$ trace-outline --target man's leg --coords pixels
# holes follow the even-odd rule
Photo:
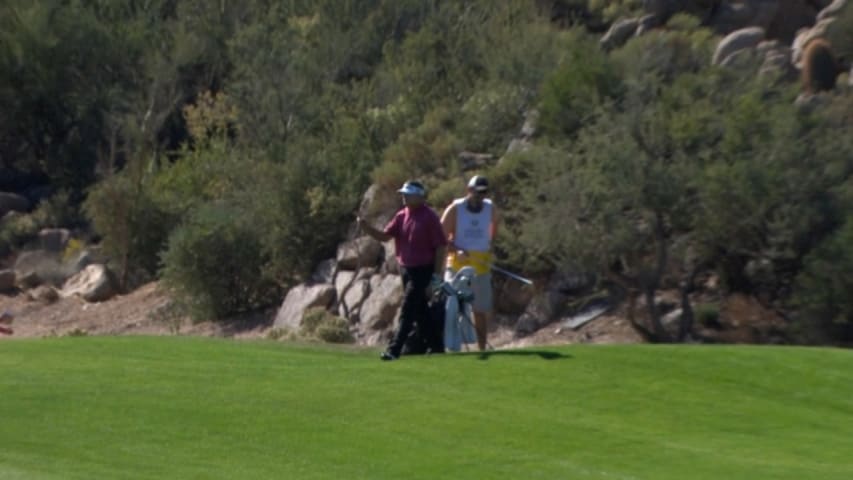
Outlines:
[[[491,280],[491,273],[476,276],[473,283],[474,295],[473,307],[474,311],[474,325],[477,336],[478,347],[480,351],[485,351],[488,344],[487,337],[489,323],[493,321],[493,304]]]
[[[429,285],[432,273],[432,266],[420,267],[403,268],[404,293],[399,320],[399,326],[395,336],[389,347],[388,352],[398,358],[416,320],[421,321],[425,320],[427,303],[426,290]]]

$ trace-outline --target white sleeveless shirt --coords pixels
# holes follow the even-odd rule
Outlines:
[[[483,208],[477,213],[471,212],[466,205],[466,198],[461,198],[453,201],[456,208],[456,228],[453,243],[463,250],[470,251],[474,251],[485,252],[490,250],[491,238],[490,239],[492,218],[492,203],[490,199],[483,199]]]

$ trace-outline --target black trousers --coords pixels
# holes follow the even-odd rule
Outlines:
[[[436,353],[443,351],[443,337],[436,318],[431,312],[426,292],[434,271],[434,265],[410,267],[401,267],[401,274],[404,291],[398,329],[389,347],[388,352],[399,357],[413,329],[417,329],[415,334],[423,339],[429,351]]]

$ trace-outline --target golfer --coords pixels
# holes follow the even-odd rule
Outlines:
[[[486,177],[476,175],[468,181],[466,196],[455,200],[445,209],[441,221],[450,241],[446,275],[449,279],[464,266],[474,267],[475,275],[472,286],[474,297],[473,301],[474,321],[478,346],[481,351],[486,349],[488,324],[493,321],[493,298],[491,280],[492,246],[497,230],[497,212],[491,200],[486,197],[490,186]]]
[[[397,331],[387,350],[381,354],[381,360],[396,360],[399,356],[415,323],[419,333],[425,339],[433,351],[443,351],[443,342],[440,330],[429,313],[428,296],[428,289],[438,287],[441,283],[447,249],[447,238],[438,216],[425,202],[426,191],[422,183],[415,181],[408,181],[397,191],[402,194],[404,205],[381,231],[357,217],[358,225],[369,235],[378,241],[385,242],[394,238],[396,258],[401,268],[401,274],[404,290]]]

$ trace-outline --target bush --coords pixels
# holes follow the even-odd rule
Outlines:
[[[70,195],[66,191],[62,191],[41,202],[32,212],[24,214],[18,213],[13,213],[0,224],[0,255],[4,255],[34,239],[43,228],[51,228],[66,227],[78,224],[80,220],[79,212],[70,199]]]
[[[827,239],[805,257],[803,271],[797,276],[794,304],[802,309],[801,319],[823,333],[834,337],[842,334],[853,335],[853,299],[849,296],[853,288],[853,281],[849,274],[853,265],[853,219],[850,219],[833,235]]]
[[[306,338],[315,338],[330,343],[351,343],[353,338],[350,332],[348,322],[344,319],[334,315],[326,309],[322,307],[316,307],[307,310],[303,316],[300,334]]]
[[[621,86],[618,73],[615,66],[590,38],[580,37],[574,45],[567,61],[545,79],[540,93],[539,106],[540,116],[538,121],[543,132],[555,136],[571,136],[590,121],[595,111],[607,102],[609,98],[618,97]]]
[[[697,322],[701,325],[712,328],[718,326],[719,314],[719,309],[717,305],[709,304],[700,304],[695,307],[695,317]]]
[[[430,178],[444,178],[448,175],[447,167],[454,164],[456,156],[461,149],[461,143],[451,132],[455,126],[455,111],[445,107],[439,107],[427,114],[420,126],[401,135],[398,141],[385,150],[382,162],[373,172],[373,178],[376,183],[389,187],[398,188],[403,181],[413,178],[421,178],[428,182]]]
[[[104,252],[118,268],[121,283],[125,287],[131,287],[127,283],[130,278],[146,280],[154,276],[159,266],[161,252],[166,245],[169,234],[180,219],[174,212],[167,211],[154,198],[148,180],[134,180],[131,171],[125,171],[102,181],[91,189],[84,205],[84,210],[96,233],[101,236]]]
[[[477,152],[487,152],[499,154],[505,150],[507,143],[517,131],[523,122],[523,115],[524,103],[521,90],[506,84],[499,84],[492,86],[485,86],[473,94],[461,107],[458,124],[458,134],[465,149]]]
[[[177,301],[184,305],[194,319],[220,319],[268,305],[277,297],[279,290],[274,282],[263,274],[262,267],[267,261],[257,228],[247,222],[244,213],[232,207],[221,204],[211,204],[199,208],[179,227],[170,235],[167,248],[162,257],[163,264],[162,273],[164,284],[175,292]]]

